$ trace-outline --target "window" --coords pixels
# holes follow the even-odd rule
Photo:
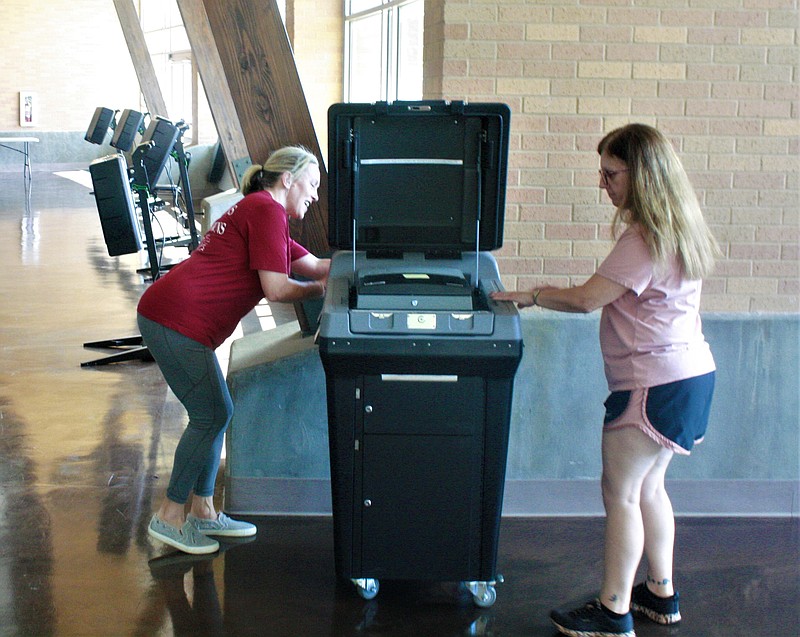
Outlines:
[[[189,42],[177,4],[174,0],[167,2],[160,0],[140,0],[140,20],[149,52],[154,65],[156,76],[167,107],[169,119],[175,121],[184,120],[190,127],[188,134],[191,139],[184,139],[185,144],[211,143],[217,139],[217,134]]]
[[[423,0],[345,0],[345,100],[349,102],[366,102],[422,99],[422,52],[424,5]]]

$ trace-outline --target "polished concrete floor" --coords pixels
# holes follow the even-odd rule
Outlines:
[[[83,349],[84,342],[135,334],[134,305],[147,284],[138,272],[141,256],[108,257],[94,201],[86,187],[62,177],[36,171],[29,208],[25,204],[21,173],[0,173],[0,571],[0,636],[243,635],[286,637],[367,635],[425,637],[474,635],[553,637],[547,613],[554,606],[582,602],[596,593],[601,571],[602,519],[505,519],[500,542],[499,570],[504,576],[495,605],[485,610],[474,606],[470,596],[451,583],[382,582],[378,597],[366,602],[350,584],[335,580],[331,518],[257,517],[259,533],[251,543],[225,543],[219,555],[189,559],[148,540],[145,529],[154,505],[163,495],[174,448],[186,420],[180,405],[167,389],[154,363],[132,362],[85,368],[79,364],[103,354]],[[698,637],[791,637],[800,634],[800,556],[797,519],[709,519],[678,519],[676,581],[682,594],[683,623],[668,629],[637,619],[636,635]]]

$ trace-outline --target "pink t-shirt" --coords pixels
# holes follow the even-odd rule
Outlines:
[[[139,301],[138,312],[147,318],[212,348],[216,348],[233,332],[241,318],[264,298],[258,271],[262,270],[290,274],[292,262],[308,254],[307,250],[290,238],[287,212],[266,190],[247,195],[215,222],[190,257],[173,268],[150,286]]]
[[[603,308],[600,324],[600,341],[609,389],[613,391],[655,386],[708,373],[715,370],[714,360],[703,334],[699,310],[702,281],[684,279],[677,259],[672,259],[667,267],[657,271],[638,226],[631,226],[625,230],[606,259],[599,266],[597,273],[629,289],[620,298]]]

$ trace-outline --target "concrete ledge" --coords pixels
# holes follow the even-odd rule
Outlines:
[[[706,441],[689,456],[676,456],[667,475],[678,515],[757,516],[798,516],[800,481],[800,396],[798,392],[800,359],[800,322],[797,315],[704,315],[705,331],[718,365],[717,387]],[[537,311],[523,313],[524,356],[515,380],[506,480],[505,515],[602,515],[599,482],[601,470],[600,433],[606,389],[597,336],[598,318],[565,316]],[[325,376],[313,338],[303,338],[296,321],[273,330],[247,336],[233,343],[228,379],[236,410],[227,437],[226,508],[237,513],[323,514],[330,511],[329,464]]]
[[[776,481],[674,480],[667,483],[676,517],[800,517],[800,484],[790,481]],[[233,478],[228,482],[229,495],[227,511],[238,515],[268,514],[281,515],[331,515],[330,481],[323,479],[273,478]],[[503,512],[503,517],[596,517],[604,515],[599,480],[510,480],[506,482]]]
[[[254,333],[237,340],[232,344],[227,379],[234,403],[234,415],[226,435],[226,506],[241,510],[242,506],[236,500],[238,492],[232,477],[265,478],[330,478],[327,425],[325,380],[321,362],[312,337],[303,337],[297,320],[267,331]]]
[[[292,321],[270,330],[254,333],[234,341],[231,346],[228,374],[231,377],[244,370],[274,363],[280,360],[305,352],[316,351],[313,339],[303,336],[298,321]]]
[[[331,487],[329,479],[283,478],[254,477],[229,477],[226,482],[225,505],[226,512],[239,515],[332,515]]]
[[[667,487],[676,517],[800,517],[800,484],[792,481],[700,480],[667,480]],[[506,482],[503,515],[511,517],[543,516],[548,517],[604,516],[600,480],[511,480]]]

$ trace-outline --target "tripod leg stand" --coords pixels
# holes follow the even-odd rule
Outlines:
[[[190,245],[191,247],[190,252],[196,248],[199,243],[199,239],[195,223],[195,218],[193,200],[188,174],[189,156],[185,151],[182,139],[183,134],[188,127],[182,121],[177,124],[179,132],[177,139],[173,147],[176,160],[178,164],[183,195],[185,203],[187,222],[189,228],[191,240]]]
[[[81,367],[93,367],[126,361],[137,360],[146,362],[150,362],[154,360],[148,349],[145,345],[141,336],[133,336],[129,337],[118,338],[84,343],[83,347],[94,348],[101,348],[118,350],[113,354],[89,361],[81,362]]]

